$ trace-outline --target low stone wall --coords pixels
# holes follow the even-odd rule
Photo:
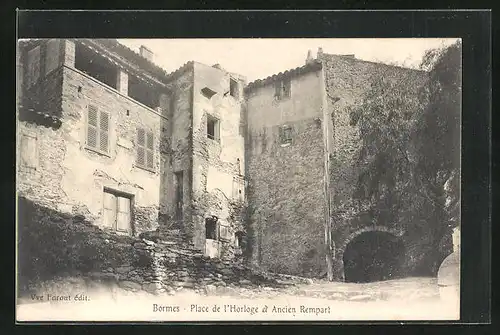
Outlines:
[[[210,285],[217,287],[233,285],[244,286],[260,285],[273,286],[284,286],[280,276],[257,271],[246,266],[240,261],[207,258],[191,244],[185,241],[178,231],[162,232],[155,231],[141,234],[138,238],[118,235],[104,231],[97,227],[80,215],[75,216],[59,213],[22,198],[20,202],[19,235],[19,287],[21,296],[37,289],[39,283],[56,279],[60,280],[65,277],[78,277],[118,286],[131,291],[146,291],[150,293],[172,292],[179,288],[198,289]]]

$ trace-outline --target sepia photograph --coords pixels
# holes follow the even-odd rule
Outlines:
[[[16,190],[17,194],[16,321],[187,321],[335,321],[460,320],[462,42],[460,38],[192,38],[123,39],[54,38],[17,40]]]

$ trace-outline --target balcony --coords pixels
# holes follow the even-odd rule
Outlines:
[[[162,91],[162,87],[153,84],[136,75],[129,74],[116,64],[107,58],[95,51],[88,48],[81,44],[75,43],[75,69],[112,89],[125,96],[153,110],[158,110],[159,106],[159,99]]]

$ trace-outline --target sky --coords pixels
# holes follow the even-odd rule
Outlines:
[[[172,72],[190,60],[210,65],[219,64],[227,71],[240,74],[246,77],[248,82],[265,78],[271,75],[304,65],[308,50],[312,51],[312,56],[316,57],[318,47],[322,47],[324,53],[337,54],[354,54],[357,59],[386,63],[395,63],[399,65],[414,68],[418,66],[426,50],[449,45],[453,43],[458,39],[417,38],[399,39],[329,39],[325,38],[317,39],[305,38],[283,39],[273,39],[254,38],[250,39],[119,39],[118,41],[135,51],[139,53],[139,47],[143,45],[150,49],[154,54],[153,62],[163,68],[168,72]]]

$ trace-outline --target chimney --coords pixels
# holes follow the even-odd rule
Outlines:
[[[141,45],[140,48],[140,55],[145,58],[151,62],[153,61],[153,52],[145,46],[143,45]]]
[[[323,51],[322,47],[319,47],[317,53],[317,58],[319,58],[323,55]]]
[[[312,51],[310,50],[308,50],[306,61],[306,65],[312,62],[313,60],[312,55]]]
[[[221,65],[217,63],[217,64],[212,65],[212,67],[217,69],[222,70],[222,69]]]

